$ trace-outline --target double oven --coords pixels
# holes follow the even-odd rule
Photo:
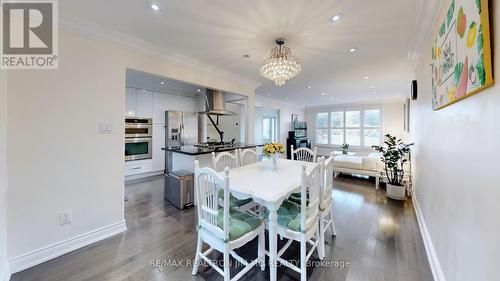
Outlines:
[[[125,161],[139,160],[148,159],[152,159],[152,132],[153,128],[152,119],[150,118],[126,117],[125,120]]]

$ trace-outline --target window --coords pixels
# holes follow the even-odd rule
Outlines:
[[[264,143],[268,143],[275,142],[276,140],[276,133],[275,135],[276,129],[276,118],[273,116],[264,116],[262,120],[263,120],[262,129],[262,136]]]
[[[322,112],[317,113],[316,126],[316,144],[322,144],[341,145],[346,143],[352,146],[363,146],[367,147],[380,144],[382,135],[381,128],[381,109],[366,109],[364,110],[350,110],[344,111]]]
[[[318,113],[317,116],[317,120],[316,124],[317,124],[316,140],[318,144],[327,144],[329,143],[328,132],[329,131],[328,127],[328,123],[329,117],[328,113]]]

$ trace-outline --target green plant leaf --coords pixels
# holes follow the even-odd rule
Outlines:
[[[482,86],[484,85],[486,81],[485,80],[486,76],[483,61],[484,55],[481,53],[479,57],[479,59],[476,65],[476,68],[478,75],[481,87]]]
[[[458,83],[460,79],[464,64],[462,62],[455,64],[454,77],[455,84],[459,84]]]

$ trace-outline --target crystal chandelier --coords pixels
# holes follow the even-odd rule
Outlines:
[[[270,56],[263,64],[260,70],[260,74],[264,77],[273,81],[274,81],[277,86],[282,86],[290,79],[298,74],[301,70],[301,66],[299,62],[296,58],[292,56],[290,48],[284,45],[286,40],[282,39],[277,39],[276,42],[277,46],[271,49]]]

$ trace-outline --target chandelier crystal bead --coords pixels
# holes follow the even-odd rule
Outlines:
[[[273,81],[278,86],[282,86],[290,79],[297,75],[301,70],[301,66],[298,60],[292,54],[290,48],[284,45],[285,41],[283,39],[279,39],[275,42],[279,45],[273,48],[272,48],[270,53],[270,57],[265,61],[260,70],[260,74],[264,77],[268,79]]]

